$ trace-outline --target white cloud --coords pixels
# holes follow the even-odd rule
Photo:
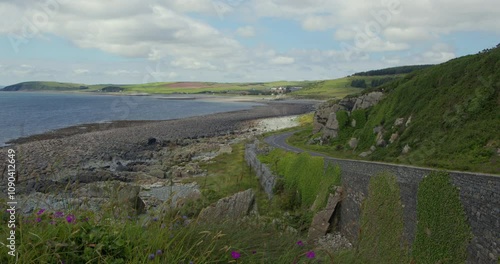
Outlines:
[[[236,32],[239,36],[244,37],[254,37],[256,33],[254,28],[250,26],[244,26],[246,27],[242,27],[238,28]]]
[[[268,61],[272,64],[281,65],[293,64],[295,61],[295,59],[291,57],[283,56],[280,56],[273,58]]]
[[[72,71],[74,72],[72,73],[79,75],[91,73],[90,72],[88,69],[76,69]]]
[[[5,79],[12,75],[20,78],[78,78],[82,81],[96,79],[138,83],[153,70],[153,80],[190,79],[214,81],[263,80],[284,76],[289,79],[306,79],[340,77],[341,74],[387,66],[416,63],[439,63],[457,56],[455,48],[448,43],[435,43],[443,40],[442,36],[461,32],[480,31],[492,34],[500,34],[500,6],[496,0],[441,0],[431,1],[385,0],[376,1],[358,0],[345,1],[337,0],[220,0],[231,8],[221,19],[213,0],[151,0],[146,3],[140,0],[116,1],[89,0],[85,1],[51,0],[60,4],[48,12],[42,0],[0,1],[0,10],[4,11],[0,20],[0,35],[21,37],[15,40],[37,41],[40,36],[54,36],[70,42],[79,48],[100,50],[126,59],[132,58],[130,63],[110,62],[106,65],[54,61],[52,67],[46,67],[47,62],[34,63],[29,60],[2,61],[3,66],[0,77]],[[311,43],[320,48],[303,48],[302,43],[287,43],[283,46],[261,38],[261,28],[269,27],[262,17],[271,18],[293,25],[299,31],[323,31],[304,35],[328,34],[331,43]],[[243,26],[234,30],[219,26],[220,22],[238,25],[259,25],[259,33],[253,26]],[[238,37],[254,37],[256,47],[245,46]],[[345,58],[345,46],[353,48],[356,53],[352,58]],[[49,19],[44,22],[33,23],[33,19],[45,15]],[[399,8],[393,13],[389,7],[391,3],[399,3]],[[304,39],[305,44],[316,40]],[[193,17],[193,13],[204,14]]]

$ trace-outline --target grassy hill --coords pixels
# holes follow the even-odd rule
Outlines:
[[[383,138],[387,143],[393,134],[398,134],[398,139],[385,147],[379,147],[367,158],[374,160],[405,163],[451,169],[485,171],[485,172],[500,173],[500,106],[500,47],[477,54],[461,57],[439,65],[417,71],[376,89],[387,92],[386,98],[377,105],[365,112],[366,122],[363,126],[354,128],[348,125],[340,129],[339,137],[332,140],[328,146],[308,146],[318,150],[350,157],[358,157],[359,153],[367,150],[376,143],[377,134],[372,131],[377,126],[383,126]],[[347,143],[352,138],[360,139],[356,149],[352,150]],[[410,125],[395,125],[396,119],[401,118],[406,122],[411,117]],[[402,154],[402,150],[407,145],[411,150],[406,154]],[[366,93],[375,89],[367,89],[362,92]],[[296,138],[294,142],[306,142]],[[345,124],[351,124],[348,119]]]
[[[364,76],[346,77],[332,80],[312,81],[286,81],[266,82],[244,83],[225,83],[203,82],[164,82],[124,85],[112,84],[87,85],[83,84],[52,82],[44,82],[38,81],[21,83],[5,87],[4,91],[53,91],[76,92],[119,92],[127,94],[134,93],[161,94],[201,94],[205,93],[210,94],[255,95],[270,95],[275,92],[270,89],[274,87],[301,87],[302,89],[293,92],[289,95],[296,98],[324,99],[333,98],[343,98],[348,95],[360,92],[363,88],[358,87],[352,82],[363,80],[369,88],[374,84],[373,80],[387,80],[401,78],[402,74],[395,75]]]

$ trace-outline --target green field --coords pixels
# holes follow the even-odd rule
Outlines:
[[[362,79],[369,85],[373,79],[380,79],[388,76],[358,76],[354,77],[346,77],[332,80],[312,81],[286,81],[243,83],[225,83],[203,82],[161,82],[141,84],[128,84],[124,85],[116,84],[106,84],[90,85],[71,83],[49,82],[25,82],[5,87],[5,90],[16,91],[36,91],[81,92],[103,92],[102,88],[113,88],[112,92],[130,94],[140,93],[151,94],[206,94],[229,95],[271,95],[277,93],[270,88],[277,87],[303,87],[299,90],[287,94],[290,96],[296,98],[317,99],[322,100],[334,98],[342,98],[348,95],[361,92],[363,88],[356,88],[351,86],[351,81]],[[111,91],[103,91],[108,93]]]

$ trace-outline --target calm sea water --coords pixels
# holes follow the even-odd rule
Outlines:
[[[165,120],[246,109],[256,105],[255,103],[209,102],[197,100],[168,100],[145,96],[107,96],[95,95],[32,93],[21,92],[0,92],[0,146],[5,146],[6,141],[20,137],[32,135],[79,124],[104,122],[116,120]]]

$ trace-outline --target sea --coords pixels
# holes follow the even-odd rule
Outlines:
[[[178,100],[181,98],[164,98],[152,96],[121,96],[78,94],[22,92],[0,92],[0,147],[5,146],[7,141],[18,138],[47,132],[53,130],[81,124],[101,123],[119,120],[168,120],[224,112],[248,109],[260,104],[249,102],[221,102],[198,100]]]

